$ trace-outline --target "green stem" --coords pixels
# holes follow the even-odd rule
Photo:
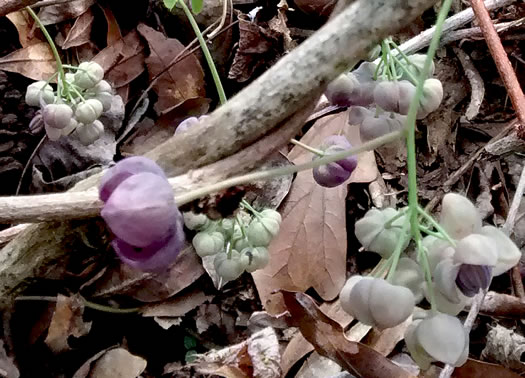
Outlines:
[[[422,232],[428,235],[430,235],[443,240],[447,240],[445,236],[438,232],[432,231],[428,228],[420,224],[419,227]]]
[[[124,309],[111,307],[91,302],[82,297],[81,296],[82,303],[83,301],[84,306],[95,310],[100,311],[111,313],[124,314],[140,312],[140,308],[130,308]],[[57,297],[49,296],[19,296],[14,300],[21,301],[42,301],[57,302]]]
[[[391,282],[394,276],[397,266],[402,250],[403,245],[409,236],[408,230],[410,223],[408,219],[404,223],[402,228],[402,232],[400,236],[397,241],[394,251],[392,255],[392,260],[388,275],[387,276],[387,281]]]
[[[442,226],[430,215],[420,206],[418,206],[418,213],[422,215],[437,231],[440,234],[453,246],[455,247],[456,245],[456,241],[450,237],[450,236]]]
[[[176,203],[180,206],[191,202],[197,199],[224,189],[243,184],[255,181],[266,180],[275,177],[287,175],[321,166],[333,162],[340,160],[352,155],[356,155],[360,153],[374,149],[399,138],[406,134],[404,129],[386,134],[380,137],[350,149],[336,153],[327,155],[321,158],[306,163],[255,172],[240,176],[227,179],[217,183],[185,193],[175,197]]]
[[[409,78],[412,83],[415,84],[418,82],[418,78],[415,77],[412,72],[409,71],[404,63],[399,60],[396,56],[392,56],[392,58],[405,73]]]
[[[306,150],[315,154],[321,157],[325,156],[326,154],[322,151],[320,150],[305,144],[295,139],[291,139],[290,142],[305,149]]]
[[[190,10],[185,3],[184,0],[177,1],[181,6],[193,29],[194,33],[195,33],[208,65],[214,81],[218,94],[221,105],[225,104],[227,100],[220,78],[217,70],[205,40],[200,30],[198,25],[193,16]]]
[[[407,158],[408,180],[408,201],[410,212],[411,231],[416,243],[420,243],[421,239],[421,234],[419,229],[418,212],[417,177],[416,147],[415,142],[415,123],[420,99],[423,93],[423,88],[424,80],[428,75],[435,53],[438,47],[443,25],[451,5],[452,0],[444,0],[442,8],[441,8],[436,22],[435,31],[428,50],[424,65],[419,77],[414,98],[412,99],[407,117]]]
[[[391,227],[393,222],[405,215],[408,210],[408,207],[406,207],[399,210],[398,214],[397,214],[391,218],[384,224],[384,228],[389,228]]]
[[[65,78],[65,74],[61,59],[59,55],[58,51],[52,39],[47,30],[40,20],[36,14],[30,7],[25,7],[26,10],[31,16],[35,21],[41,30],[45,37],[51,49],[55,59],[60,77],[65,93],[68,93],[69,89]]]
[[[431,306],[431,310],[434,312],[437,311],[437,307],[435,299],[431,273],[426,250],[422,245],[421,240],[417,240],[416,244],[418,252],[418,256],[421,260],[426,282],[428,295]]]

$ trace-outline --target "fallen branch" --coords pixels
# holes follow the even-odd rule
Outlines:
[[[471,0],[471,4],[492,56],[509,95],[520,124],[517,129],[519,138],[525,139],[525,97],[512,66],[505,51],[485,5],[482,0]]]

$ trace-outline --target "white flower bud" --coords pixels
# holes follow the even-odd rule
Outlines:
[[[75,114],[76,119],[81,123],[87,124],[92,123],[99,118],[102,113],[103,109],[103,105],[99,100],[95,99],[87,99],[86,101],[79,104],[76,109]]]
[[[229,259],[227,253],[218,253],[214,260],[214,266],[217,273],[222,278],[226,281],[230,281],[235,279],[239,277],[243,272],[245,267],[241,261],[241,257],[238,251],[232,250]]]
[[[405,334],[405,341],[412,357],[417,364],[423,369],[428,369],[432,361],[438,361],[458,367],[464,364],[468,358],[469,338],[458,318],[446,314],[438,313],[429,316],[424,319],[417,319],[409,326]]]
[[[347,312],[361,322],[381,329],[393,327],[401,323],[409,317],[412,313],[414,308],[415,302],[414,296],[410,290],[405,287],[393,285],[382,279],[369,277],[353,276],[347,281],[340,294],[341,307]]]
[[[388,258],[394,250],[397,242],[402,236],[402,229],[404,222],[404,217],[397,218],[388,228],[386,223],[399,213],[394,208],[387,208],[383,210],[372,209],[367,212],[364,217],[355,223],[355,234],[357,238],[366,250],[378,253],[384,258]],[[402,250],[408,246],[409,238],[406,237]]]
[[[194,236],[192,243],[197,254],[201,257],[213,255],[220,252],[224,250],[224,244],[225,240],[221,232],[211,232],[201,231]]]
[[[102,80],[104,75],[104,71],[102,67],[98,63],[94,62],[83,62],[77,67],[79,68],[74,75],[74,80],[75,84],[84,89],[88,89],[92,88]]]
[[[521,252],[512,240],[500,230],[493,226],[484,226],[481,231],[481,234],[490,238],[494,241],[497,247],[497,262],[492,272],[493,276],[497,276],[509,270],[519,262],[521,256]]]
[[[42,99],[44,103],[49,104],[53,104],[55,96],[54,95],[53,88],[48,84],[44,81],[38,81],[31,84],[27,87],[25,98],[26,103],[31,106],[40,106],[40,99]]]
[[[481,230],[482,222],[480,214],[472,202],[464,196],[454,193],[447,193],[442,200],[442,207],[439,222],[446,232],[454,239],[460,239],[472,233],[477,233]]]
[[[98,120],[97,120],[90,124],[79,124],[76,129],[76,134],[81,143],[88,145],[92,143],[98,139],[102,135],[104,131],[104,127],[102,123]]]

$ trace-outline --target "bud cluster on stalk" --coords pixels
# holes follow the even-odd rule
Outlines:
[[[173,190],[161,168],[152,160],[137,156],[124,159],[108,170],[102,178],[99,187],[99,197],[104,203],[101,215],[115,237],[111,244],[118,256],[124,263],[143,271],[158,271],[166,269],[173,263],[184,245],[183,217],[175,203]]]
[[[353,275],[345,284],[340,294],[341,307],[362,323],[382,329],[399,325],[413,315],[412,322],[404,335],[407,347],[415,361],[423,368],[427,368],[434,360],[460,367],[468,357],[468,336],[461,323],[455,316],[465,308],[471,298],[482,290],[487,290],[493,277],[502,274],[517,264],[521,256],[521,252],[511,239],[496,227],[482,224],[482,219],[474,204],[462,195],[450,193],[444,196],[437,231],[422,239],[422,249],[418,254],[410,253],[400,255],[396,268],[388,277],[388,281],[378,278]],[[407,215],[402,211],[389,208],[383,210],[371,209],[355,224],[355,235],[365,250],[377,253],[384,259],[391,261],[394,253],[403,252],[409,247],[410,236],[407,227]],[[425,297],[432,303],[432,291],[435,308],[417,315],[415,306]],[[429,280],[425,280],[425,270]]]
[[[268,246],[273,238],[278,234],[281,222],[281,216],[277,211],[270,209],[265,209],[259,212],[251,208],[250,212],[241,209],[233,219],[227,218],[212,222],[206,215],[189,212],[183,214],[185,224],[188,229],[197,231],[192,241],[195,251],[200,257],[215,256],[214,263],[216,273],[226,281],[230,281],[239,277],[244,271],[251,272],[264,268],[269,262]]]
[[[325,95],[332,104],[350,107],[348,122],[352,125],[359,125],[361,140],[365,142],[376,138],[388,133],[404,128],[410,104],[416,92],[416,87],[413,78],[417,78],[422,70],[426,56],[421,54],[408,55],[409,62],[404,63],[402,68],[398,66],[397,72],[403,72],[400,76],[390,80],[379,72],[376,63],[363,62],[356,70],[341,75],[328,86]],[[431,77],[435,71],[433,63],[428,77],[424,82],[422,95],[417,112],[417,119],[422,119],[438,108],[443,98],[443,87],[439,80]]]
[[[74,73],[65,73],[65,79],[66,83],[62,83],[59,78],[57,91],[48,82],[38,81],[31,84],[27,87],[25,99],[28,105],[41,107],[28,127],[33,132],[38,132],[44,127],[49,140],[55,141],[64,136],[74,135],[85,145],[89,145],[98,139],[104,132],[104,126],[99,119],[103,112],[108,111],[111,107],[113,96],[111,85],[103,79],[104,71],[100,65],[94,62],[84,62],[74,69]]]

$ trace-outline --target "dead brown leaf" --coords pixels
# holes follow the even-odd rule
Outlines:
[[[81,299],[77,296],[68,297],[59,294],[57,297],[56,307],[50,324],[45,342],[54,353],[61,353],[70,350],[68,339],[70,336],[79,337],[86,335],[91,330],[91,322],[84,322],[82,318],[84,310],[84,305]]]
[[[89,9],[79,17],[78,17],[72,27],[69,31],[62,46],[60,46],[64,49],[70,49],[68,48],[79,46],[84,44],[90,42],[90,37],[93,23],[94,19],[94,15],[93,10]]]
[[[283,218],[279,234],[269,246],[270,264],[264,269],[253,273],[254,280],[263,305],[269,313],[276,314],[284,312],[284,306],[281,295],[272,292],[280,289],[305,291],[312,286],[324,300],[332,300],[337,296],[346,279],[346,222],[345,201],[347,190],[346,184],[333,188],[323,188],[314,181],[311,170],[298,173],[288,196],[280,210]],[[354,128],[347,126],[347,112],[325,117],[316,122],[301,140],[303,143],[316,147],[329,135],[343,132],[354,146],[359,144],[359,137]],[[376,177],[371,160],[366,161],[361,155],[358,166],[348,182],[370,180]],[[294,147],[288,157],[295,164],[300,164],[311,160],[312,154],[299,147]],[[367,168],[360,168],[364,164]]]
[[[153,87],[158,96],[158,100],[154,107],[155,110],[159,115],[166,111],[170,111],[176,106],[191,98],[201,97],[205,97],[204,80],[204,73],[198,59],[192,54],[171,67],[157,79]],[[138,32],[147,40],[150,50],[150,55],[147,57],[146,62],[150,79],[161,73],[171,62],[176,57],[184,50],[184,46],[176,39],[172,38],[168,38],[161,33],[144,24],[140,24],[137,28]]]
[[[466,363],[462,366],[455,369],[452,375],[453,378],[485,378],[489,377],[508,378],[518,378],[522,376],[515,373],[503,367],[504,366],[489,363],[472,359],[468,359]]]
[[[247,340],[241,343],[219,350],[213,350],[205,354],[196,356],[196,360],[192,365],[200,374],[212,374],[227,377],[233,377],[246,378],[250,377],[269,378],[276,378],[281,377],[281,372],[279,366],[280,359],[279,344],[276,334],[272,328],[268,327],[254,334]]]
[[[196,281],[204,272],[199,258],[194,251],[192,246],[189,243],[181,252],[173,266],[167,273],[161,274],[144,273],[133,269],[123,264],[107,271],[97,284],[97,288],[95,296],[103,296],[119,294],[125,294],[143,302],[151,302],[160,301],[170,297],[176,294]]]
[[[51,50],[47,42],[40,42],[15,51],[5,56],[0,58],[0,70],[18,73],[31,79],[36,80],[48,80],[56,71],[56,63]]]
[[[155,316],[166,317],[179,317],[184,315],[188,312],[207,301],[211,300],[214,296],[207,296],[199,289],[197,288],[186,294],[158,303],[145,306],[141,311],[144,317],[150,317]]]
[[[109,46],[113,44],[118,42],[122,37],[121,31],[117,21],[112,11],[108,6],[98,2],[98,5],[102,10],[106,19],[108,27],[107,36],[107,45]]]
[[[137,31],[133,30],[113,44],[109,45],[97,54],[92,60],[104,67],[105,75],[105,79],[112,84],[115,88],[119,89],[125,86],[140,75],[145,70],[144,62],[145,58],[144,49],[144,45]]]
[[[413,377],[410,373],[399,367],[376,351],[366,345],[348,340],[345,336],[341,326],[323,313],[315,303],[312,298],[305,294],[286,291],[282,292],[286,306],[291,315],[291,322],[298,327],[305,338],[312,343],[319,354],[335,361],[348,372],[361,376],[371,378],[397,377],[402,378]]]
[[[26,10],[22,10],[14,12],[5,15],[13,24],[17,30],[20,44],[24,48],[31,45],[36,43],[43,42],[43,37],[39,29],[34,27],[34,21],[32,17],[28,14]]]
[[[363,342],[384,356],[388,356],[394,349],[399,342],[404,339],[405,332],[408,327],[412,322],[412,315],[402,323],[394,327],[382,330],[378,330],[373,327],[366,337]]]
[[[61,4],[53,5],[42,7],[38,14],[38,16],[41,21],[43,25],[47,25],[56,24],[63,21],[76,18],[81,15],[89,9],[95,2],[95,0],[73,0]]]
[[[106,378],[134,378],[140,376],[146,367],[147,363],[143,358],[134,355],[125,349],[121,348],[111,348],[98,353],[85,362],[78,371],[74,374],[73,378],[85,378],[89,377]]]
[[[258,25],[258,24],[249,20],[247,16],[241,16],[239,19],[239,44],[232,65],[228,74],[228,78],[240,82],[244,82],[250,79],[258,68],[269,65],[278,57],[279,33],[269,28],[267,24]]]

